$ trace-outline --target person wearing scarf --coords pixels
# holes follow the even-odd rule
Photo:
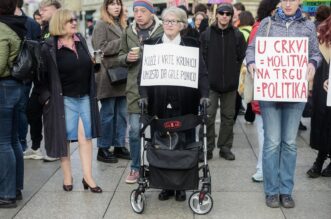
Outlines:
[[[188,88],[189,87],[173,86],[139,86],[139,91],[141,98],[140,102],[145,104],[147,107],[148,115],[152,116],[156,116],[159,118],[168,118],[190,114],[198,115],[198,109],[199,105],[204,103],[208,104],[209,100],[208,98],[209,94],[208,77],[206,68],[201,55],[199,58],[199,72],[198,89]],[[180,32],[183,29],[187,26],[187,16],[184,10],[175,7],[171,7],[164,10],[162,14],[164,33],[162,36],[154,38],[144,41],[144,45],[167,44],[172,44],[199,48],[199,44],[195,39],[187,37],[181,37]],[[162,190],[158,197],[160,201],[167,200],[172,196],[175,196],[176,201],[182,201],[186,200],[186,195],[185,190],[176,188],[172,185],[167,185],[169,189],[170,187],[174,190],[164,189]],[[195,130],[190,130],[178,134],[185,137],[180,139],[186,139],[185,144],[187,144],[195,141]],[[140,85],[141,70],[138,76],[138,84]],[[156,131],[158,130],[152,130],[152,133]]]
[[[264,189],[267,207],[276,208],[280,206],[287,208],[293,208],[295,203],[292,197],[292,193],[294,185],[294,177],[297,153],[296,138],[301,116],[306,103],[299,102],[259,101],[262,115],[264,131],[264,135],[263,156],[262,160],[264,184]],[[307,73],[307,79],[310,83],[313,81],[315,70],[321,61],[318,45],[316,30],[314,24],[303,17],[301,9],[299,7],[301,0],[281,0],[280,6],[273,17],[263,19],[256,35],[258,37],[307,37],[309,40]],[[256,72],[255,59],[255,51],[256,41],[254,38],[246,52],[246,61],[249,71],[252,75]],[[269,21],[271,25],[269,33],[267,32]]]

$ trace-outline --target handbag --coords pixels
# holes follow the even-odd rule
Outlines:
[[[107,73],[109,77],[111,85],[117,85],[121,84],[126,83],[127,80],[128,70],[126,67],[117,67],[115,68],[111,68],[107,70]]]
[[[240,72],[240,76],[239,83],[238,92],[239,94],[245,102],[246,103],[250,103],[253,99],[254,86],[254,82],[253,79],[249,73],[248,74],[247,67],[244,65],[243,65]]]
[[[24,82],[28,82],[33,80],[35,76],[39,74],[40,60],[40,55],[41,47],[39,42],[32,40],[30,40],[24,39],[21,44],[20,51],[18,55],[14,61],[12,66],[11,69],[11,76],[20,80]]]

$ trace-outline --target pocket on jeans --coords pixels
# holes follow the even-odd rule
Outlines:
[[[22,88],[20,86],[17,82],[11,83],[11,81],[4,81],[0,82],[0,105],[2,106],[13,107],[18,102],[21,97]]]

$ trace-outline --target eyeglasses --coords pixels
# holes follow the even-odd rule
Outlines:
[[[163,23],[165,25],[174,25],[179,23],[182,21],[174,20],[164,20]]]
[[[229,17],[233,14],[229,12],[221,12],[223,11],[217,13],[221,15],[221,16],[225,15]]]
[[[77,24],[77,18],[72,18],[66,22],[69,23],[73,24],[75,21]]]

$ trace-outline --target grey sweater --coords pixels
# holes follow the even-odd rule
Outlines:
[[[319,50],[319,46],[315,26],[312,22],[307,20],[303,18],[294,21],[290,23],[285,23],[277,14],[271,18],[271,25],[270,30],[268,36],[271,37],[309,37],[309,44],[308,42],[309,50],[308,55],[309,59],[309,63],[311,63],[317,68],[321,62],[321,58]],[[267,28],[269,21],[268,17],[262,20],[257,33],[255,37],[252,42],[248,46],[246,53],[246,62],[248,65],[255,62],[255,47],[256,37],[265,37],[267,34]]]

